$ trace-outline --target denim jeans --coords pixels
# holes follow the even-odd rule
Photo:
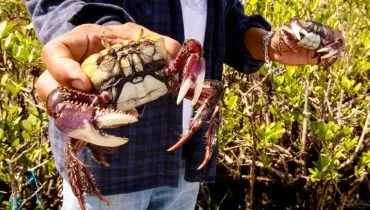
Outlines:
[[[111,206],[107,206],[97,198],[93,196],[86,196],[86,203],[85,205],[87,210],[94,210],[92,209],[101,210],[147,210],[194,210],[195,208],[197,197],[199,190],[199,182],[188,182],[183,179],[185,170],[182,168],[180,172],[179,180],[177,188],[165,186],[141,191],[123,194],[109,195],[104,197],[111,202]],[[63,203],[62,210],[79,210],[80,208],[77,200],[72,191],[68,182],[64,180],[63,185]]]

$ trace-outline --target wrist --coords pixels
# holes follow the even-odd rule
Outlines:
[[[273,41],[275,33],[273,32],[267,31],[261,28],[250,28],[245,32],[244,45],[245,48],[249,53],[253,59],[258,60],[265,61],[266,56],[265,55],[265,51],[266,51],[264,43],[264,37],[265,39],[268,34],[270,34],[268,38],[269,38],[265,44],[267,44],[267,48],[268,56],[270,61],[275,61],[275,53],[277,52],[273,46]]]

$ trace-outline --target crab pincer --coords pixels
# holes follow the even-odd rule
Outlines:
[[[186,61],[185,66],[183,72],[183,76],[182,81],[178,95],[177,100],[177,104],[180,104],[189,90],[191,86],[194,88],[194,92],[192,100],[192,105],[194,106],[199,98],[200,94],[201,94],[205,78],[205,69],[206,71],[205,63],[205,59],[202,57],[203,53],[201,46],[200,48],[200,43],[196,40],[188,40],[186,44],[187,44],[188,48],[186,48],[190,54]]]
[[[108,128],[113,128],[122,126],[126,124],[137,122],[137,114],[134,110],[123,112],[100,108],[99,106],[94,106],[93,103],[105,101],[104,97],[101,95],[92,95],[70,90],[60,86],[51,92],[48,97],[47,109],[50,116],[54,117],[56,126],[63,132],[70,137],[77,139],[96,145],[107,147],[116,147],[127,143],[128,139],[123,137],[118,137],[104,133],[101,129]],[[72,100],[76,98],[80,99],[78,101]]]

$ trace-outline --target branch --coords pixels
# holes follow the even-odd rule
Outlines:
[[[12,160],[7,159],[6,161],[8,162],[9,172],[9,173],[11,177],[11,188],[12,194],[11,192],[11,197],[13,197],[14,208],[17,209],[18,209],[17,196],[17,187],[14,173],[13,162]]]
[[[324,91],[325,99],[326,104],[329,112],[331,116],[335,116],[333,114],[333,109],[332,111],[331,105],[329,99],[329,93],[330,91],[332,78],[330,76],[328,83],[326,91]]]
[[[354,152],[352,153],[351,157],[344,162],[340,165],[339,169],[342,169],[347,166],[351,164],[357,156],[359,152],[363,145],[363,141],[368,129],[368,127],[370,120],[370,102],[368,105],[368,112],[364,127],[359,141],[356,147]]]
[[[21,154],[11,160],[14,162],[18,161],[19,157],[20,158],[27,153],[33,149],[38,143],[39,142],[35,142],[31,147],[23,151]]]
[[[24,205],[31,199],[38,194],[40,190],[45,186],[47,182],[44,182],[32,195],[23,200],[23,201],[19,207],[18,209],[21,209],[23,205]]]
[[[305,82],[305,99],[303,115],[304,115],[303,123],[302,127],[301,146],[301,153],[303,156],[303,162],[302,175],[305,175],[306,173],[306,167],[305,154],[304,156],[306,149],[306,143],[307,133],[308,119],[310,114],[308,111],[308,101],[311,88],[310,82],[308,78],[307,78]]]
[[[246,95],[249,93],[255,88],[259,86],[265,82],[270,76],[271,74],[272,76],[272,72],[268,72],[264,78],[259,82],[250,88],[248,90],[245,94]]]
[[[32,168],[28,169],[28,171],[33,171],[44,165],[50,161],[52,159],[49,159],[40,164]]]

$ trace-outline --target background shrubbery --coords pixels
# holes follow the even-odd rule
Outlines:
[[[61,182],[52,159],[51,153],[47,139],[47,124],[45,111],[41,103],[37,101],[35,96],[34,85],[36,78],[40,73],[42,68],[41,64],[40,55],[42,47],[35,36],[32,26],[30,23],[30,18],[22,2],[18,1],[0,0],[0,35],[1,43],[0,60],[0,102],[0,209],[15,207],[29,209],[35,209],[41,202],[40,209],[56,207],[61,204],[60,194],[61,190]]]
[[[346,41],[346,47],[340,60],[326,71],[316,66],[298,67],[283,67],[276,75],[268,74],[265,66],[259,73],[251,75],[240,74],[226,67],[224,75],[225,95],[223,101],[223,119],[219,137],[220,153],[217,184],[202,185],[197,205],[201,209],[244,209],[250,207],[258,209],[301,209],[370,208],[369,184],[370,146],[368,131],[370,116],[369,94],[370,46],[370,0],[285,1],[261,0],[244,1],[246,14],[261,14],[276,27],[287,24],[292,16],[312,19],[342,30]],[[47,120],[42,104],[35,98],[34,81],[43,68],[39,57],[42,46],[38,42],[30,24],[30,20],[22,2],[14,0],[0,0],[0,95],[0,208],[10,208],[15,206],[14,198],[16,198],[18,207],[47,209],[60,206],[61,181],[55,169],[47,139]],[[275,64],[272,68],[280,68]]]

